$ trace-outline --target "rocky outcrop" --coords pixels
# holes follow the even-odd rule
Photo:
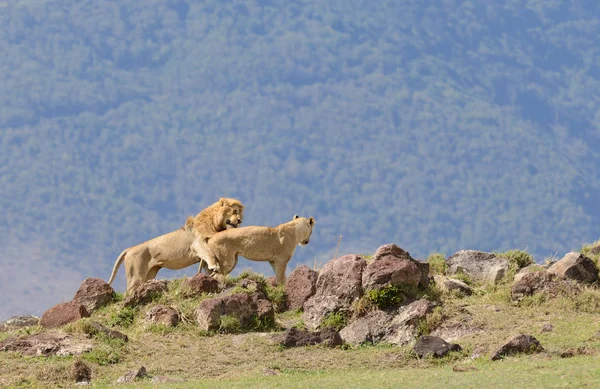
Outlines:
[[[391,311],[373,310],[360,317],[355,318],[345,327],[339,332],[344,342],[355,345],[359,345],[364,343],[373,344],[384,342],[399,345],[404,345],[414,341],[417,335],[417,327],[420,321],[425,318],[427,314],[431,312],[435,306],[435,304],[425,299],[421,299]]]
[[[98,278],[87,278],[82,283],[75,295],[72,301],[79,303],[85,306],[87,311],[91,313],[97,309],[110,303],[114,300],[115,292],[111,286],[103,280]]]
[[[148,304],[168,290],[168,284],[166,280],[158,280],[154,279],[148,281],[137,288],[134,293],[130,295],[122,302],[125,307],[131,307]]]
[[[460,345],[446,342],[445,340],[439,337],[433,336],[423,336],[418,339],[413,348],[413,350],[419,358],[424,358],[428,356],[431,356],[435,358],[441,358],[445,356],[452,351],[461,351],[462,349]]]
[[[44,312],[40,321],[40,325],[45,328],[54,328],[62,326],[69,323],[77,321],[82,318],[91,316],[82,304],[75,302],[68,302],[66,303],[62,303],[55,306]]]
[[[148,376],[146,368],[142,365],[140,368],[126,372],[125,374],[117,379],[116,383],[128,383],[136,381],[138,379],[143,378]]]
[[[429,281],[429,264],[426,262],[422,262],[412,258],[408,252],[394,244],[384,244],[378,248],[371,259],[371,264],[382,260],[386,261],[393,260],[400,260],[398,261],[406,260],[410,261],[418,267],[420,271],[420,279],[418,283],[419,286],[427,286]],[[362,286],[365,286],[364,281]]]
[[[502,279],[509,270],[509,262],[507,259],[498,257],[494,254],[472,250],[460,250],[446,260],[447,268],[446,275],[453,275],[459,273],[464,273],[474,281],[486,283],[496,283]]]
[[[570,252],[548,269],[548,273],[553,274],[565,279],[573,280],[580,283],[591,284],[598,281],[598,269],[595,263],[589,258],[577,252]]]
[[[508,341],[492,354],[491,360],[498,360],[504,357],[516,354],[523,353],[527,353],[527,354],[540,352],[543,351],[543,348],[538,340],[534,337],[530,335],[519,334]]]
[[[366,262],[361,256],[355,255],[346,255],[330,261],[321,270],[317,279],[316,291],[314,295],[305,302],[304,309],[303,319],[307,327],[314,330],[319,326],[323,318],[329,314],[337,312],[345,312],[349,311],[352,303],[358,299],[363,295],[362,282],[362,272],[366,266]]]
[[[315,294],[318,275],[318,273],[305,265],[301,265],[294,270],[287,279],[285,287],[285,291],[289,310],[293,310],[302,309],[305,302]]]

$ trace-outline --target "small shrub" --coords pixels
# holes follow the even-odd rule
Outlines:
[[[440,253],[434,253],[428,256],[426,261],[429,265],[430,274],[436,274],[445,275],[447,267],[446,260],[445,256]]]
[[[93,350],[88,353],[83,354],[81,358],[100,365],[107,365],[119,363],[123,357],[125,346],[125,342],[119,339],[111,338],[101,332],[95,337],[98,343]]]
[[[120,326],[126,328],[132,325],[134,321],[136,312],[135,308],[128,307],[124,307],[119,311],[111,314],[111,316],[108,322],[109,326]]]
[[[590,288],[584,288],[580,293],[567,295],[571,301],[574,310],[578,312],[582,312],[591,313],[595,314],[600,313],[600,291],[596,289]]]
[[[463,270],[460,270],[452,276],[454,278],[465,283],[466,284],[470,286],[474,286],[474,283],[470,276],[462,271]]]
[[[221,321],[219,329],[219,332],[224,333],[238,333],[242,332],[242,326],[240,321],[238,317],[227,315],[221,316]]]
[[[399,286],[394,286],[390,285],[382,288],[381,289],[371,290],[366,293],[367,298],[381,309],[384,309],[396,306],[403,302],[406,298],[405,290]]]
[[[114,292],[113,297],[113,302],[119,302],[124,300],[124,294],[119,292]]]
[[[509,250],[504,252],[498,253],[494,253],[497,257],[506,258],[509,262],[511,269],[517,270],[527,266],[535,263],[533,256],[525,251],[519,250]]]
[[[600,253],[598,254],[594,254],[590,251],[594,248],[600,246],[600,240],[595,241],[595,242],[583,245],[581,251],[580,249],[580,253],[586,256],[596,262],[597,264],[600,259]]]
[[[334,312],[336,313],[331,313],[324,317],[321,323],[321,328],[330,327],[338,331],[342,329],[342,328],[346,326],[348,320],[347,315],[341,312]]]

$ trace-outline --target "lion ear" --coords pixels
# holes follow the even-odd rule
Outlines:
[[[313,226],[316,222],[314,218],[313,217],[309,217],[308,222],[309,220],[309,225]]]
[[[299,215],[297,214],[295,214],[293,218],[294,220],[299,218]]]
[[[219,202],[221,206],[225,206],[226,204],[226,199],[224,198],[220,198]]]

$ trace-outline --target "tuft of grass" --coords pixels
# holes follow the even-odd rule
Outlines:
[[[82,359],[95,363],[102,366],[116,364],[120,362],[123,358],[125,353],[125,342],[119,339],[111,338],[100,332],[96,338],[97,343],[92,351],[82,354]]]
[[[275,312],[284,312],[287,308],[287,298],[285,292],[285,286],[278,286],[272,287],[274,286],[267,285],[265,290],[268,299],[273,305]]]
[[[406,288],[399,286],[389,285],[380,289],[370,290],[365,294],[368,300],[377,306],[382,309],[390,308],[396,306],[405,301],[407,294]],[[414,293],[410,295],[417,294]],[[409,294],[411,291],[408,291]]]
[[[266,279],[264,275],[255,272],[250,269],[244,269],[238,276],[234,277],[227,278],[225,282],[226,286],[229,287],[234,286],[238,282],[244,279],[250,279],[256,282],[262,286],[266,286]]]
[[[468,285],[472,287],[474,286],[474,283],[470,276],[459,269],[460,270],[456,273],[452,275],[452,277],[458,280],[463,282]]]
[[[429,255],[426,261],[429,265],[430,274],[434,274],[445,275],[447,267],[446,260],[445,256],[440,253],[433,253]]]
[[[533,256],[525,251],[516,249],[508,250],[504,252],[495,252],[494,254],[498,257],[505,258],[509,261],[510,267],[516,271],[524,267],[531,265],[535,263]]]
[[[112,313],[108,322],[108,325],[113,326],[119,326],[125,328],[129,327],[133,324],[137,312],[137,308],[128,307],[124,307],[120,310]]]
[[[596,254],[592,254],[592,249],[596,248],[596,247],[600,246],[600,240],[597,240],[597,241],[583,245],[580,251],[580,253],[591,259],[595,262],[600,265],[599,260],[600,262],[600,253]]]
[[[222,315],[220,325],[219,332],[224,333],[242,333],[242,326],[240,321],[238,317],[227,315]]]
[[[417,325],[417,332],[419,336],[427,335],[437,328],[442,324],[444,318],[443,311],[442,307],[436,306],[431,313],[427,314],[425,318],[419,321]]]
[[[336,313],[331,313],[324,317],[321,322],[321,328],[330,327],[338,331],[345,327],[348,321],[348,317],[347,314],[340,312],[334,312]]]

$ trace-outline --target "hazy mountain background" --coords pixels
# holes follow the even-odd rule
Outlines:
[[[202,1],[0,0],[0,264],[0,320],[14,314],[39,314],[55,303],[69,300],[85,277],[108,278],[115,259],[124,248],[180,227],[186,219],[223,196],[239,198],[246,206],[245,225],[278,225],[297,213],[318,219],[310,245],[298,249],[287,271],[302,263],[322,265],[334,255],[339,236],[343,236],[337,253],[371,253],[381,244],[395,242],[419,259],[435,251],[449,255],[460,249],[501,250],[516,248],[532,251],[540,262],[548,255],[560,256],[600,236],[599,206],[600,116],[600,10],[596,1],[521,0],[423,1],[336,1],[216,0]],[[161,278],[195,273],[195,266],[183,271],[158,273]],[[124,291],[124,269],[119,272],[116,290]],[[254,264],[242,260],[236,271]],[[254,267],[271,275],[269,267]]]

